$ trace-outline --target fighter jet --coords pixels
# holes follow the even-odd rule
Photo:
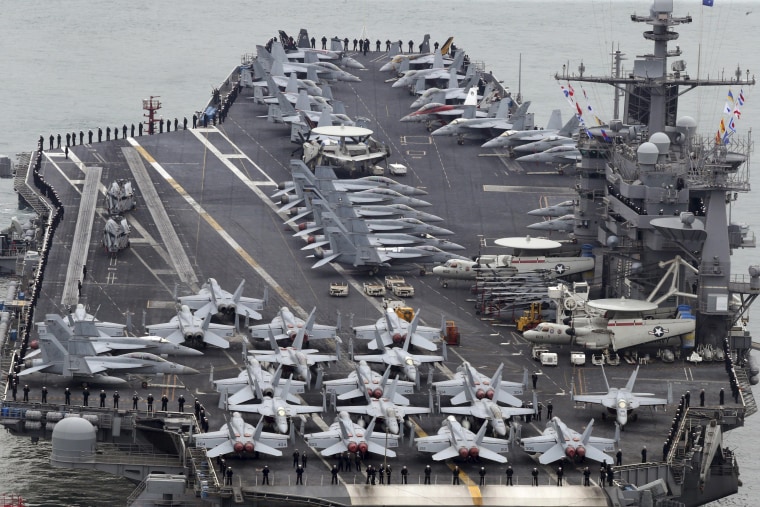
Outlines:
[[[311,327],[307,327],[307,321],[295,316],[291,310],[287,307],[282,307],[278,313],[269,324],[259,324],[248,327],[252,338],[259,339],[268,339],[270,330],[273,333],[276,340],[289,339],[291,343],[295,340],[298,334],[299,330],[304,329],[304,343],[311,339],[323,339],[334,338],[337,333],[337,328],[340,327],[340,321],[336,326],[332,326],[321,324],[316,324],[311,320]],[[314,307],[312,314],[317,310]]]
[[[579,149],[573,144],[566,144],[551,148],[543,152],[518,157],[514,160],[521,162],[530,162],[552,164],[569,164],[579,162],[582,157]]]
[[[574,114],[563,127],[561,117],[561,110],[553,110],[545,130],[540,130],[533,129],[527,130],[519,130],[511,129],[488,141],[481,146],[483,148],[515,148],[530,143],[544,141],[552,137],[562,137],[566,139],[571,139],[573,134],[577,131],[579,123],[578,116]]]
[[[377,340],[376,332],[380,333],[383,348],[392,345],[400,346],[407,342],[407,335],[411,340],[411,345],[430,351],[437,351],[437,346],[431,341],[439,338],[445,330],[443,321],[441,328],[436,328],[418,325],[421,310],[417,310],[411,323],[399,317],[392,308],[387,308],[384,315],[374,324],[354,327],[356,338],[362,340],[372,340],[368,345],[368,349],[375,350],[380,346]]]
[[[314,246],[306,245],[314,249],[314,257],[319,259],[311,268],[316,269],[328,263],[336,262],[353,266],[375,274],[381,269],[394,265],[416,263],[420,262],[429,263],[444,262],[451,258],[463,259],[467,258],[427,245],[420,245],[412,247],[383,247],[373,246],[367,234],[360,234],[350,233],[342,223],[338,222],[334,225],[325,228],[326,242]],[[322,248],[329,245],[330,249]]]
[[[45,321],[48,332],[39,337],[40,358],[32,359],[28,367],[20,372],[18,376],[25,376],[38,372],[59,375],[65,378],[94,383],[114,385],[126,383],[124,379],[108,376],[108,372],[138,373],[151,375],[158,374],[198,374],[197,370],[168,361],[156,355],[145,352],[134,352],[117,356],[98,356],[92,343],[88,338],[76,338],[59,315],[48,314]]]
[[[89,320],[74,320],[72,313],[61,321],[66,325],[76,339],[86,339],[91,342],[95,353],[98,355],[112,353],[119,353],[127,351],[145,351],[160,355],[191,356],[200,356],[203,352],[187,347],[172,343],[159,336],[143,336],[139,337],[117,336],[110,336],[97,327],[100,322]],[[47,333],[47,326],[45,322],[37,322],[37,326],[39,335]],[[25,359],[31,359],[40,354],[40,349],[26,353]]]
[[[316,72],[319,79],[331,81],[361,82],[360,78],[348,72],[341,69],[331,62],[318,61],[313,63],[308,63],[292,62],[288,60],[283,48],[279,42],[272,43],[272,52],[267,51],[263,46],[256,45],[257,55],[265,69],[270,68],[274,60],[278,60],[282,63],[284,73],[289,74],[294,72],[304,77],[309,71]]]
[[[594,419],[591,420],[582,434],[569,428],[557,417],[553,417],[547,424],[542,435],[534,437],[522,438],[519,443],[525,451],[531,454],[540,453],[539,462],[544,465],[549,464],[561,459],[567,458],[573,461],[576,456],[580,458],[587,458],[598,462],[612,464],[614,460],[604,452],[614,451],[616,445],[619,441],[619,427],[617,427],[614,439],[595,437],[591,436]]]
[[[396,385],[399,380],[397,375],[389,387],[386,396],[378,398],[371,397],[365,389],[364,394],[367,401],[367,405],[359,406],[337,406],[335,410],[356,414],[361,414],[368,415],[374,419],[380,419],[384,421],[386,427],[390,433],[397,435],[406,416],[420,414],[429,414],[432,409],[424,407],[415,407],[409,406],[409,400],[401,396],[396,396]],[[403,402],[396,401],[399,397],[403,399]]]
[[[317,96],[324,96],[325,91],[322,87],[318,86],[314,80],[297,78],[295,73],[292,73],[288,76],[285,75],[281,62],[273,62],[271,70],[267,72],[258,60],[254,59],[252,63],[253,80],[248,85],[257,88],[267,88],[270,95],[274,94],[274,89],[271,88],[271,84],[267,78],[270,77],[278,89],[287,89],[291,91],[303,89],[310,95]]]
[[[342,67],[357,70],[365,70],[365,66],[353,58],[349,57],[343,52],[310,48],[303,48],[297,51],[288,51],[286,54],[288,61],[293,61],[307,63],[314,63],[318,61],[322,61],[332,63]]]
[[[281,347],[277,344],[276,339],[271,329],[267,330],[272,350],[268,351],[253,351],[249,352],[256,360],[264,362],[276,363],[286,366],[292,367],[300,377],[309,383],[311,378],[310,367],[316,364],[324,362],[337,361],[337,356],[328,354],[322,354],[316,349],[303,349],[304,338],[306,330],[309,326],[309,321],[313,321],[316,312],[313,310],[309,317],[305,326],[297,331],[296,337],[293,341],[292,346],[285,347]]]
[[[464,85],[460,86],[457,79],[455,69],[451,69],[447,88],[432,87],[425,90],[417,92],[419,96],[409,107],[416,110],[429,103],[456,104],[462,104],[466,99],[473,88],[477,90],[479,75],[475,72],[470,73],[470,78]],[[484,92],[483,96],[489,96],[494,86],[489,82]],[[482,98],[476,95],[476,100]]]
[[[450,69],[457,71],[462,67],[465,55],[464,51],[458,51],[447,69],[445,66],[441,53],[435,53],[432,67],[424,69],[411,69],[406,71],[393,83],[392,88],[398,88],[407,87],[412,85],[421,79],[426,81],[435,80],[450,80]],[[467,76],[461,75],[457,75],[455,79],[459,80],[463,79]]]
[[[415,218],[399,218],[393,219],[371,218],[359,218],[353,207],[345,204],[329,205],[321,200],[315,199],[311,202],[314,213],[315,222],[306,226],[293,235],[297,237],[308,236],[325,228],[333,225],[337,222],[341,222],[350,232],[369,235],[380,240],[383,236],[378,235],[384,233],[394,233],[414,235],[421,237],[417,242],[421,242],[422,235],[453,235],[453,231],[438,226],[427,224]],[[376,244],[393,246],[392,240],[395,236],[385,236],[387,242],[377,241]],[[451,244],[452,249],[464,249],[455,244]],[[445,247],[449,243],[441,243],[440,247]],[[404,240],[404,236],[398,236],[397,239]],[[325,241],[324,236],[319,241]]]
[[[444,126],[432,132],[432,136],[456,136],[458,144],[463,144],[466,139],[479,140],[493,136],[510,129],[520,129],[524,128],[530,101],[522,103],[510,117],[509,112],[513,104],[511,98],[503,98],[498,105],[498,109],[494,117],[480,118],[459,118]]]
[[[477,435],[462,426],[454,416],[448,416],[436,435],[415,438],[415,443],[418,451],[435,453],[432,458],[435,462],[458,457],[463,460],[471,458],[476,460],[482,458],[499,463],[506,463],[508,459],[500,454],[509,452],[510,440],[501,439],[485,436],[488,425],[482,425]]]
[[[380,68],[381,72],[398,70],[404,62],[418,66],[427,66],[432,65],[437,56],[436,54],[447,55],[453,42],[453,37],[449,37],[444,44],[440,46],[439,50],[434,52],[421,54],[417,53],[399,54],[394,55],[389,61]],[[448,61],[449,65],[452,60],[451,58],[444,58],[444,65]]]
[[[440,412],[450,414],[469,415],[487,421],[491,426],[496,434],[506,436],[507,432],[505,420],[516,415],[523,415],[534,414],[538,404],[534,399],[534,408],[520,408],[499,406],[497,402],[487,397],[477,398],[474,393],[476,392],[475,384],[470,371],[465,369],[465,387],[464,391],[466,398],[470,405],[466,407],[442,407]],[[499,383],[495,383],[493,398],[500,399],[499,395],[500,387]]]
[[[560,217],[574,212],[574,200],[566,200],[554,205],[532,210],[527,213],[528,215],[533,216]]]
[[[238,456],[246,455],[251,456],[261,453],[273,456],[282,456],[281,448],[286,448],[288,443],[288,436],[266,432],[263,432],[263,416],[255,428],[244,420],[239,412],[233,412],[231,420],[227,421],[218,431],[195,434],[193,439],[197,447],[202,447],[207,449],[206,455],[211,458],[234,453]]]
[[[453,406],[468,402],[465,390],[469,384],[473,390],[473,394],[476,399],[487,398],[493,400],[495,396],[499,396],[495,401],[518,407],[522,402],[515,397],[523,394],[528,382],[528,373],[525,369],[522,383],[502,380],[503,363],[502,362],[492,378],[477,371],[469,362],[465,361],[457,369],[454,379],[434,382],[433,385],[438,393],[443,395],[452,396],[450,402]],[[468,383],[465,379],[468,375],[473,380]],[[499,385],[498,391],[493,387]]]
[[[201,318],[193,314],[187,305],[181,305],[176,316],[166,323],[154,324],[146,327],[147,333],[165,337],[169,342],[177,344],[188,343],[195,347],[210,345],[227,350],[231,345],[227,338],[234,336],[234,327],[229,325],[212,324],[210,316]]]
[[[225,407],[228,402],[233,404],[244,403],[254,399],[256,395],[254,384],[255,380],[264,396],[272,397],[275,393],[275,388],[279,383],[281,368],[277,368],[275,375],[263,369],[259,361],[249,355],[246,359],[245,369],[236,377],[225,379],[221,379],[213,381],[215,388],[220,394],[220,408]],[[300,399],[293,393],[305,393],[305,382],[297,380],[291,380],[290,385],[291,392],[283,393],[287,401],[294,403],[300,403]]]
[[[364,359],[355,364],[355,369],[346,378],[330,380],[323,382],[327,394],[336,394],[339,400],[347,400],[364,396],[365,392],[370,397],[378,399],[384,396],[395,403],[403,403],[405,399],[402,395],[414,393],[414,382],[404,381],[397,382],[394,396],[385,395],[387,382],[392,368],[387,366],[385,373],[381,375],[370,368]]]
[[[375,349],[381,352],[381,354],[368,355],[370,354],[354,355],[355,359],[371,362],[381,363],[400,368],[408,380],[415,382],[419,385],[419,374],[418,367],[423,363],[444,362],[444,357],[436,355],[430,355],[412,354],[408,351],[410,343],[413,339],[418,322],[419,317],[419,313],[417,313],[409,326],[409,330],[406,334],[402,347],[385,347],[380,331],[375,327],[374,331],[375,337]]]
[[[545,152],[552,148],[562,146],[576,145],[577,141],[571,137],[565,137],[556,135],[552,135],[541,140],[517,146],[512,149],[513,153],[517,157],[530,154]]]
[[[663,318],[655,313],[659,305],[654,303],[632,299],[621,298],[586,301],[585,307],[590,314],[572,316],[565,321],[556,323],[544,322],[534,328],[523,333],[524,338],[531,343],[542,344],[574,344],[587,350],[602,350],[610,347],[615,351],[641,344],[660,340],[680,343],[680,337],[695,330],[696,320],[687,318]],[[575,310],[575,301],[572,308],[565,306],[568,310]]]
[[[438,102],[432,102],[424,105],[414,112],[405,116],[400,119],[401,122],[425,122],[430,131],[434,125],[440,128],[456,119],[466,120],[473,119],[485,119],[490,117],[489,113],[486,109],[485,101],[481,102],[482,108],[478,107],[477,87],[471,87],[468,91],[463,103],[461,104],[446,104]],[[497,108],[496,114],[508,114],[502,110],[507,106],[507,102],[500,104],[502,111],[500,112]]]
[[[602,365],[602,372],[608,392],[604,393],[594,394],[572,395],[573,401],[577,401],[594,404],[598,404],[604,407],[611,413],[616,414],[616,420],[618,425],[622,428],[626,425],[629,416],[634,410],[640,406],[666,406],[672,403],[672,385],[669,384],[668,398],[652,398],[653,393],[645,393],[633,392],[634,385],[639,368],[639,366],[633,371],[625,387],[620,388],[610,387]],[[603,413],[603,418],[606,418],[606,413]]]
[[[288,97],[279,90],[274,90],[274,103],[270,105],[267,115],[268,120],[275,123],[284,123],[291,125],[296,124],[300,125],[325,123],[329,125],[337,125],[352,126],[356,123],[345,113],[345,109],[341,102],[335,101],[330,104],[321,103],[321,110],[311,110],[311,104],[308,94],[303,90],[296,95],[295,106]]]
[[[84,304],[78,303],[74,311],[69,314],[69,317],[74,323],[79,322],[89,322],[93,323],[97,330],[99,335],[104,336],[126,336],[125,328],[127,327],[124,324],[108,322],[103,322],[96,319],[94,315],[87,313]],[[70,319],[64,319],[65,323]]]
[[[269,289],[265,287],[263,299],[259,299],[242,296],[245,280],[241,281],[234,295],[222,289],[214,278],[209,278],[198,293],[194,295],[178,297],[180,304],[186,305],[193,310],[195,316],[204,319],[208,316],[212,316],[218,313],[232,316],[237,315],[258,320],[262,318],[260,313],[267,299]]]
[[[573,214],[568,214],[563,216],[549,220],[544,221],[528,225],[527,228],[533,230],[564,232],[573,232],[575,225],[575,218]]]
[[[364,455],[368,452],[393,458],[397,454],[389,448],[398,447],[398,436],[394,434],[374,432],[375,418],[370,422],[366,429],[359,425],[354,423],[347,412],[342,411],[327,431],[303,435],[304,439],[310,447],[322,448],[321,456],[332,456],[339,453],[347,452],[354,453],[358,452]]]
[[[357,205],[353,206],[354,211],[359,218],[413,218],[425,222],[440,222],[444,219],[435,215],[417,210],[405,204],[391,204],[387,205]],[[311,215],[314,211],[309,207],[300,207],[295,210],[296,214],[284,224],[292,223]],[[298,225],[302,229],[312,225],[307,221],[304,226]],[[328,194],[328,199],[332,199],[333,194]],[[335,192],[343,195],[346,192]]]
[[[252,379],[256,394],[256,398],[262,401],[258,404],[229,404],[229,409],[235,411],[260,414],[265,417],[273,419],[277,431],[282,434],[288,433],[288,420],[297,414],[318,413],[322,412],[322,406],[291,405],[281,396],[285,393],[290,393],[290,386],[291,376],[282,388],[280,395],[275,388],[275,393],[271,396],[264,395],[255,379]]]
[[[392,179],[382,176],[369,176],[351,179],[339,179],[331,167],[321,166],[315,168],[314,173],[301,160],[291,160],[290,167],[293,180],[278,184],[278,191],[270,197],[275,198],[294,193],[299,193],[306,187],[316,188],[321,191],[339,191],[356,192],[364,190],[372,190],[380,188],[392,190],[406,196],[419,195],[427,195],[425,190],[399,183]],[[291,202],[291,200],[285,200],[283,204]]]

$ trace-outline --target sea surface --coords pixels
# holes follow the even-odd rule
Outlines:
[[[457,46],[466,50],[473,61],[481,62],[512,90],[531,102],[537,125],[544,125],[553,109],[562,109],[564,119],[573,114],[554,77],[556,73],[575,73],[582,62],[587,75],[607,75],[611,68],[611,51],[619,49],[628,56],[623,68],[630,68],[632,59],[651,50],[640,34],[650,26],[631,22],[630,14],[647,14],[651,1],[625,0],[317,0],[210,2],[204,0],[164,1],[132,0],[127,2],[79,0],[52,2],[48,0],[0,1],[0,89],[3,99],[0,155],[34,150],[39,136],[76,131],[119,126],[142,121],[142,99],[159,95],[164,118],[189,118],[206,104],[214,87],[224,80],[245,54],[283,30],[294,36],[304,27],[319,40],[323,35],[376,40],[414,40],[417,45],[425,32],[440,43],[453,34]],[[692,16],[692,23],[676,28],[688,73],[694,77],[731,77],[739,65],[743,76],[760,71],[760,1],[714,0],[714,7],[704,7],[700,0],[675,0],[675,16]],[[33,444],[0,431],[0,492],[21,493],[31,506],[97,506],[122,504],[133,488],[127,481],[95,473],[50,468],[48,443]],[[739,494],[715,504],[725,506],[756,505],[760,492],[760,463],[755,459],[760,448],[760,414],[726,436],[726,446],[736,450],[740,460],[743,485]],[[704,133],[717,131],[728,88],[695,89],[682,97],[680,113],[694,116]],[[731,216],[760,233],[760,202],[757,191],[739,197]],[[751,89],[743,89],[746,102],[736,129],[741,136],[760,127],[760,97]],[[611,88],[587,85],[584,89],[597,116],[606,120],[613,116]],[[11,183],[0,180],[0,229],[17,213]],[[734,254],[734,273],[746,273],[746,265],[760,262],[757,252],[743,250]],[[760,337],[760,326],[750,319],[753,334]],[[755,188],[760,188],[758,174],[751,175]]]

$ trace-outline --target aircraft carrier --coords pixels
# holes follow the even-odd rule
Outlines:
[[[581,432],[595,417],[594,436],[613,437],[615,430],[612,418],[603,421],[600,410],[573,403],[569,393],[607,391],[589,352],[585,367],[570,364],[570,348],[559,349],[559,365],[545,368],[531,357],[531,346],[503,320],[485,319],[475,307],[468,283],[453,283],[447,288],[417,268],[406,274],[416,293],[406,303],[418,310],[427,325],[436,326],[442,317],[457,324],[461,337],[459,344],[444,345],[448,359],[430,372],[423,368],[421,389],[410,397],[413,405],[434,406],[434,415],[413,418],[393,458],[369,454],[360,471],[341,472],[339,486],[330,485],[333,458],[323,458],[303,441],[302,434],[325,430],[336,416],[331,402],[313,388],[302,396],[308,405],[326,405],[323,415],[293,420],[294,440],[279,458],[227,459],[234,471],[232,485],[225,485],[216,463],[190,444],[189,434],[200,427],[191,410],[194,398],[203,403],[213,431],[224,425],[225,415],[210,380],[238,375],[247,349],[267,347],[238,334],[228,350],[206,349],[202,358],[177,358],[179,362],[200,370],[201,375],[153,379],[130,376],[128,386],[120,386],[120,409],[81,407],[80,385],[72,385],[72,406],[64,405],[63,384],[52,376],[31,381],[30,402],[13,401],[6,381],[1,423],[17,436],[51,439],[53,424],[69,412],[84,415],[97,427],[97,447],[76,433],[54,443],[52,462],[57,466],[99,470],[123,476],[138,484],[129,505],[256,505],[260,504],[393,505],[568,505],[700,505],[735,493],[740,485],[737,455],[722,445],[721,433],[742,424],[755,411],[744,356],[751,343],[731,297],[742,293],[742,309],[758,294],[754,284],[729,280],[730,260],[708,238],[727,231],[724,209],[723,223],[707,220],[702,263],[709,263],[712,283],[700,277],[694,309],[712,324],[696,335],[696,343],[722,347],[724,337],[731,353],[727,362],[688,364],[685,352],[671,364],[642,353],[634,358],[641,366],[635,390],[663,395],[669,382],[676,397],[691,392],[691,408],[677,416],[677,402],[665,409],[642,410],[622,434],[623,466],[615,466],[612,484],[599,480],[598,463],[565,463],[565,486],[556,488],[556,465],[543,467],[515,443],[507,456],[515,472],[514,486],[506,486],[505,466],[486,461],[436,462],[410,445],[412,436],[436,433],[444,417],[437,410],[448,402],[433,395],[428,381],[446,379],[464,359],[488,375],[504,362],[505,380],[521,381],[524,369],[539,375],[535,388],[526,387],[526,404],[532,392],[570,427]],[[262,322],[269,322],[283,305],[305,318],[315,306],[318,323],[334,324],[341,315],[340,341],[314,341],[310,346],[332,353],[339,347],[342,360],[324,370],[324,379],[343,377],[351,370],[348,351],[365,352],[366,344],[352,340],[352,326],[372,324],[382,315],[381,301],[362,294],[362,282],[382,279],[335,265],[315,269],[271,197],[279,182],[289,180],[294,148],[287,126],[266,121],[266,107],[253,101],[254,89],[239,86],[241,66],[236,66],[207,106],[224,110],[223,121],[192,127],[168,123],[155,133],[74,145],[66,150],[37,151],[30,156],[24,193],[45,210],[49,225],[37,277],[31,276],[26,298],[5,303],[22,320],[20,342],[37,338],[31,325],[50,313],[62,314],[79,301],[102,321],[127,322],[136,336],[149,324],[168,321],[175,313],[175,296],[194,294],[209,277],[231,292],[244,279],[246,296],[259,297],[269,288]],[[527,234],[526,226],[535,221],[527,212],[540,206],[578,198],[576,236],[594,247],[598,267],[588,281],[595,296],[639,296],[625,290],[648,287],[640,274],[659,276],[651,262],[674,256],[681,226],[664,224],[672,233],[666,246],[652,239],[657,228],[641,221],[615,219],[649,204],[615,169],[622,146],[635,150],[648,135],[624,140],[617,148],[589,146],[577,169],[560,174],[550,168],[531,172],[503,154],[449,138],[434,138],[421,126],[397,121],[409,112],[409,91],[390,87],[389,74],[378,70],[389,59],[385,53],[351,54],[366,67],[359,82],[331,84],[351,116],[367,118],[376,138],[391,148],[391,161],[405,164],[410,170],[400,181],[427,191],[431,214],[439,215],[470,255],[504,253],[493,240]],[[103,250],[106,187],[118,178],[134,181],[140,204],[126,216],[132,229],[128,248],[113,255]],[[717,176],[724,166],[712,160],[713,180],[701,169],[679,173],[683,190],[697,174],[705,184],[693,195],[678,196],[695,211],[711,197],[749,190],[741,181]],[[663,41],[673,29],[672,2],[657,2],[646,37]],[[366,485],[366,464],[393,466],[391,485]],[[606,370],[611,385],[623,385],[635,367],[624,360]],[[306,451],[308,458],[303,485],[297,485],[291,457],[293,450]],[[147,413],[145,397],[168,395],[170,411]],[[522,437],[540,434],[546,422],[530,418],[520,422]],[[330,282],[348,281],[349,297],[328,298]],[[667,118],[655,130],[675,125],[676,110],[672,100]],[[457,464],[463,472],[462,485],[452,485],[452,469]],[[584,466],[592,469],[592,487],[581,487]],[[431,486],[421,484],[427,464],[433,467]],[[260,485],[265,464],[271,469],[270,485]],[[539,488],[530,487],[533,467],[539,467]],[[10,372],[17,360],[4,355],[3,370]],[[408,485],[399,485],[402,466],[409,468]],[[188,400],[184,414],[176,411],[179,395]],[[42,384],[51,389],[45,404],[39,403]],[[676,97],[680,82],[671,82],[668,97]],[[480,468],[486,467],[485,486],[477,485]],[[704,408],[696,401],[701,388],[707,393]],[[137,411],[130,410],[133,392],[140,397]],[[721,306],[714,288],[733,303]],[[661,451],[670,434],[672,445],[665,456]],[[718,237],[720,248],[738,245]],[[641,463],[641,450],[649,449],[647,463]],[[610,150],[609,158],[597,158],[602,148]],[[608,278],[612,270],[632,276]],[[719,404],[719,390],[726,389],[725,403]],[[732,380],[741,388],[732,396]],[[106,387],[110,407],[113,387]],[[483,68],[483,80],[494,78]]]

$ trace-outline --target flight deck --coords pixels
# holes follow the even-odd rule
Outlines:
[[[48,313],[64,314],[78,301],[101,321],[128,322],[132,335],[143,335],[147,325],[167,321],[176,314],[175,297],[196,293],[210,277],[231,293],[244,278],[244,296],[260,298],[269,287],[262,321],[239,319],[239,327],[270,321],[284,305],[304,319],[315,306],[318,323],[335,324],[340,314],[339,340],[313,340],[309,346],[331,354],[340,348],[341,360],[324,369],[324,380],[343,377],[352,370],[350,352],[367,353],[367,343],[353,338],[352,326],[374,324],[383,314],[382,300],[363,295],[362,283],[383,278],[335,264],[312,269],[314,262],[283,213],[276,212],[280,204],[271,198],[279,183],[290,179],[290,160],[300,155],[287,126],[266,121],[267,107],[255,102],[253,88],[241,88],[222,123],[71,147],[66,157],[61,149],[43,153],[41,173],[60,195],[66,214],[54,237],[34,319],[41,322]],[[438,326],[442,319],[456,322],[462,337],[459,346],[444,346],[448,360],[431,370],[423,365],[420,390],[409,397],[413,405],[433,408],[434,414],[413,417],[394,459],[370,454],[359,471],[340,472],[340,487],[329,486],[334,458],[323,458],[303,441],[302,434],[326,430],[337,416],[330,398],[313,387],[301,396],[308,405],[327,405],[324,414],[294,420],[295,439],[280,457],[261,456],[256,459],[227,459],[234,472],[232,489],[274,502],[271,493],[323,499],[326,503],[414,505],[422,493],[428,501],[449,505],[480,504],[518,505],[537,494],[529,487],[534,466],[541,470],[538,505],[555,505],[562,497],[555,487],[557,466],[541,466],[515,442],[507,455],[514,472],[515,492],[505,489],[505,466],[487,461],[436,462],[410,445],[412,437],[436,433],[445,416],[438,411],[447,401],[434,395],[428,382],[448,379],[465,359],[488,375],[504,362],[504,380],[520,382],[525,371],[538,374],[537,386],[526,385],[525,403],[530,403],[534,392],[543,409],[542,418],[521,420],[522,437],[538,435],[546,425],[546,407],[580,433],[594,417],[594,436],[614,437],[614,417],[602,417],[602,410],[571,402],[570,392],[606,392],[602,371],[588,360],[585,366],[570,365],[570,348],[559,349],[559,365],[544,367],[531,357],[531,347],[507,321],[484,318],[476,309],[469,283],[460,280],[443,289],[439,279],[415,266],[403,273],[416,291],[405,303],[416,310],[426,326]],[[332,83],[333,95],[343,101],[350,116],[367,118],[376,138],[391,148],[390,162],[402,163],[410,169],[398,181],[425,190],[432,206],[419,209],[445,218],[441,225],[456,232],[450,239],[466,247],[465,256],[507,253],[495,239],[529,234],[525,226],[536,221],[527,211],[573,198],[573,171],[561,175],[547,166],[522,165],[473,141],[458,144],[453,137],[433,137],[422,125],[398,122],[408,112],[412,98],[406,89],[393,89],[379,68],[386,58],[383,52],[352,55],[368,68],[357,73],[361,83]],[[227,420],[210,380],[233,377],[241,370],[245,351],[270,347],[238,333],[227,350],[205,348],[203,357],[182,357],[175,360],[202,371],[199,375],[147,380],[133,375],[128,385],[120,387],[121,409],[88,409],[94,413],[118,415],[136,426],[185,417],[176,412],[178,395],[185,396],[188,416],[196,397],[204,405],[211,430],[218,430]],[[670,408],[641,409],[637,420],[626,425],[620,441],[624,465],[641,462],[640,452],[646,445],[651,460],[663,465],[661,453],[680,396],[689,389],[693,406],[701,389],[706,391],[706,405],[717,410],[719,389],[726,388],[725,410],[742,408],[731,399],[723,363],[694,365],[679,359],[673,364],[641,358],[636,390],[665,396],[670,383],[676,400]],[[137,186],[138,206],[125,215],[131,228],[128,248],[112,255],[103,250],[102,235],[108,213],[104,198],[107,187],[118,178],[132,180]],[[584,466],[591,466],[593,487],[577,491],[585,505],[612,505],[598,484],[598,463],[564,464],[566,485],[581,486]],[[50,376],[31,380],[33,403],[43,384],[51,389],[45,409],[64,410],[63,385]],[[377,486],[367,498],[365,466],[387,463],[393,467],[392,485]],[[623,385],[635,367],[625,361],[605,369],[610,384]],[[296,485],[291,453],[297,449],[309,456],[303,486]],[[170,413],[147,414],[145,397],[168,395]],[[329,298],[330,282],[348,281],[349,297]],[[422,489],[423,469],[430,464],[434,484],[447,488]],[[463,471],[462,486],[451,486],[451,470],[456,463]],[[272,488],[260,485],[264,464],[272,470]],[[221,478],[206,469],[209,486],[224,491]],[[224,96],[237,81],[237,67],[220,89]],[[487,468],[486,487],[475,487],[481,466]],[[408,487],[398,485],[402,466],[409,468]],[[75,385],[72,406],[81,404],[80,388]],[[133,392],[139,395],[138,411],[130,411]],[[105,387],[110,408],[113,387]],[[254,425],[259,416],[245,416]],[[8,407],[28,405],[5,402]]]

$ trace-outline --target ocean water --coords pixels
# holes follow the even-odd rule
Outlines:
[[[648,13],[649,0],[483,0],[292,0],[284,4],[244,1],[222,4],[198,0],[186,0],[182,3],[133,0],[128,2],[69,0],[65,3],[39,0],[5,1],[0,16],[0,89],[3,93],[3,128],[0,134],[0,155],[34,150],[39,136],[76,131],[119,126],[142,121],[142,99],[160,95],[163,118],[188,117],[205,105],[212,91],[247,54],[282,29],[295,36],[302,27],[315,36],[402,40],[419,42],[425,32],[440,43],[452,34],[474,61],[480,61],[511,89],[531,101],[537,124],[542,125],[553,109],[562,109],[565,119],[572,113],[554,78],[556,72],[575,72],[582,61],[587,75],[609,74],[612,50],[619,49],[629,57],[624,65],[651,49],[640,34],[649,26],[631,22],[630,15]],[[692,23],[676,28],[689,75],[704,77],[732,76],[738,65],[751,76],[760,66],[757,52],[760,1],[715,0],[715,7],[703,7],[699,0],[675,0],[676,16],[692,15]],[[122,502],[132,488],[126,481],[96,473],[50,469],[47,443],[35,445],[0,432],[0,492],[20,492],[31,505],[103,505]],[[744,486],[739,494],[718,503],[729,506],[752,505],[760,492],[760,464],[753,462],[753,450],[759,447],[760,416],[753,417],[744,428],[728,433],[727,445],[738,450]],[[681,100],[681,112],[695,117],[704,133],[717,130],[728,89],[721,88],[691,90]],[[760,233],[760,200],[741,195],[731,215]],[[760,126],[760,96],[745,88],[746,103],[736,128],[743,134]],[[586,85],[585,90],[598,117],[612,118],[611,88]],[[16,211],[12,186],[0,180],[0,229]],[[758,257],[754,251],[735,253],[734,271],[742,274]],[[751,319],[752,334],[760,336],[760,326]],[[756,189],[760,184],[757,174],[751,176]]]

